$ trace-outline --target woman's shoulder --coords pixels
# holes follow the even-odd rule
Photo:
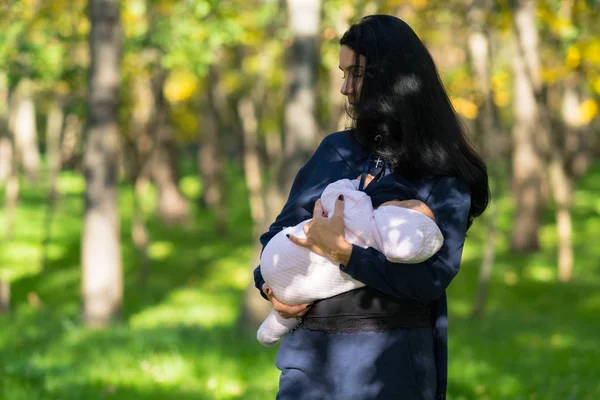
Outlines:
[[[346,151],[353,154],[362,154],[363,152],[361,147],[352,134],[352,129],[348,129],[331,133],[325,136],[320,145],[324,145],[330,146],[334,148],[339,151]]]
[[[448,192],[457,192],[462,194],[469,195],[470,191],[468,186],[466,182],[460,178],[455,176],[441,176],[433,179],[428,183],[431,188],[431,192],[447,191]]]
[[[464,181],[457,177],[451,176],[441,176],[422,179],[411,179],[399,176],[392,173],[383,178],[379,186],[373,188],[375,192],[390,192],[402,195],[407,198],[417,199],[426,203],[430,200],[432,195],[440,196],[444,193],[451,194],[462,194],[469,195],[469,191],[468,187]]]
[[[350,140],[352,136],[351,134],[352,130],[348,129],[347,130],[343,130],[335,132],[330,133],[325,136],[323,140],[325,143],[325,141],[329,143],[334,144],[332,143],[342,144]]]

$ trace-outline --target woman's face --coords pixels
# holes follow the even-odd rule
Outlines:
[[[360,66],[356,67],[354,63],[355,52],[349,47],[345,45],[342,45],[340,50],[339,59],[339,68],[344,72],[344,82],[341,88],[341,94],[348,97],[349,104],[354,104],[360,93],[362,85],[362,79],[366,62],[365,56],[359,54],[359,60]]]

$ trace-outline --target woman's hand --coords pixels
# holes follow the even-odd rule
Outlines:
[[[343,214],[344,207],[343,198],[341,194],[336,202],[333,215],[329,218],[325,214],[320,199],[316,201],[313,213],[312,221],[304,225],[303,229],[307,239],[298,238],[292,235],[287,235],[291,241],[333,261],[341,263],[346,265],[350,257],[352,246],[345,238],[345,234]]]
[[[262,287],[262,290],[273,305],[274,309],[284,318],[294,318],[303,316],[309,309],[312,305],[312,303],[308,303],[297,305],[288,305],[279,301],[274,297],[272,289],[265,283]]]

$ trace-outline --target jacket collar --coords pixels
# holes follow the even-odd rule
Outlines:
[[[364,171],[365,165],[364,165],[370,153],[362,147],[354,138],[351,130],[346,130],[331,135],[331,144],[340,156],[356,175],[360,175]]]

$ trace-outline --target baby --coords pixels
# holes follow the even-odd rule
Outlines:
[[[365,247],[373,247],[379,250],[392,262],[409,264],[422,262],[434,255],[443,245],[443,236],[436,224],[432,211],[422,202],[417,200],[387,201],[374,210],[370,198],[365,192],[358,190],[359,180],[342,179],[327,185],[321,197],[324,212],[330,217],[333,213],[335,202],[341,193],[344,197],[344,215],[345,237],[348,242]],[[265,247],[261,256],[261,271],[266,284],[272,288],[274,296],[282,302],[292,305],[307,303],[330,297],[365,286],[362,282],[355,280],[340,270],[339,266],[328,259],[290,241],[285,234],[291,234],[299,238],[306,238],[303,227],[310,219],[293,226],[286,228],[274,236]],[[257,340],[267,346],[273,346],[284,336],[298,324],[296,318],[283,318],[274,309],[261,325],[257,333]],[[367,186],[372,177],[366,180]]]

